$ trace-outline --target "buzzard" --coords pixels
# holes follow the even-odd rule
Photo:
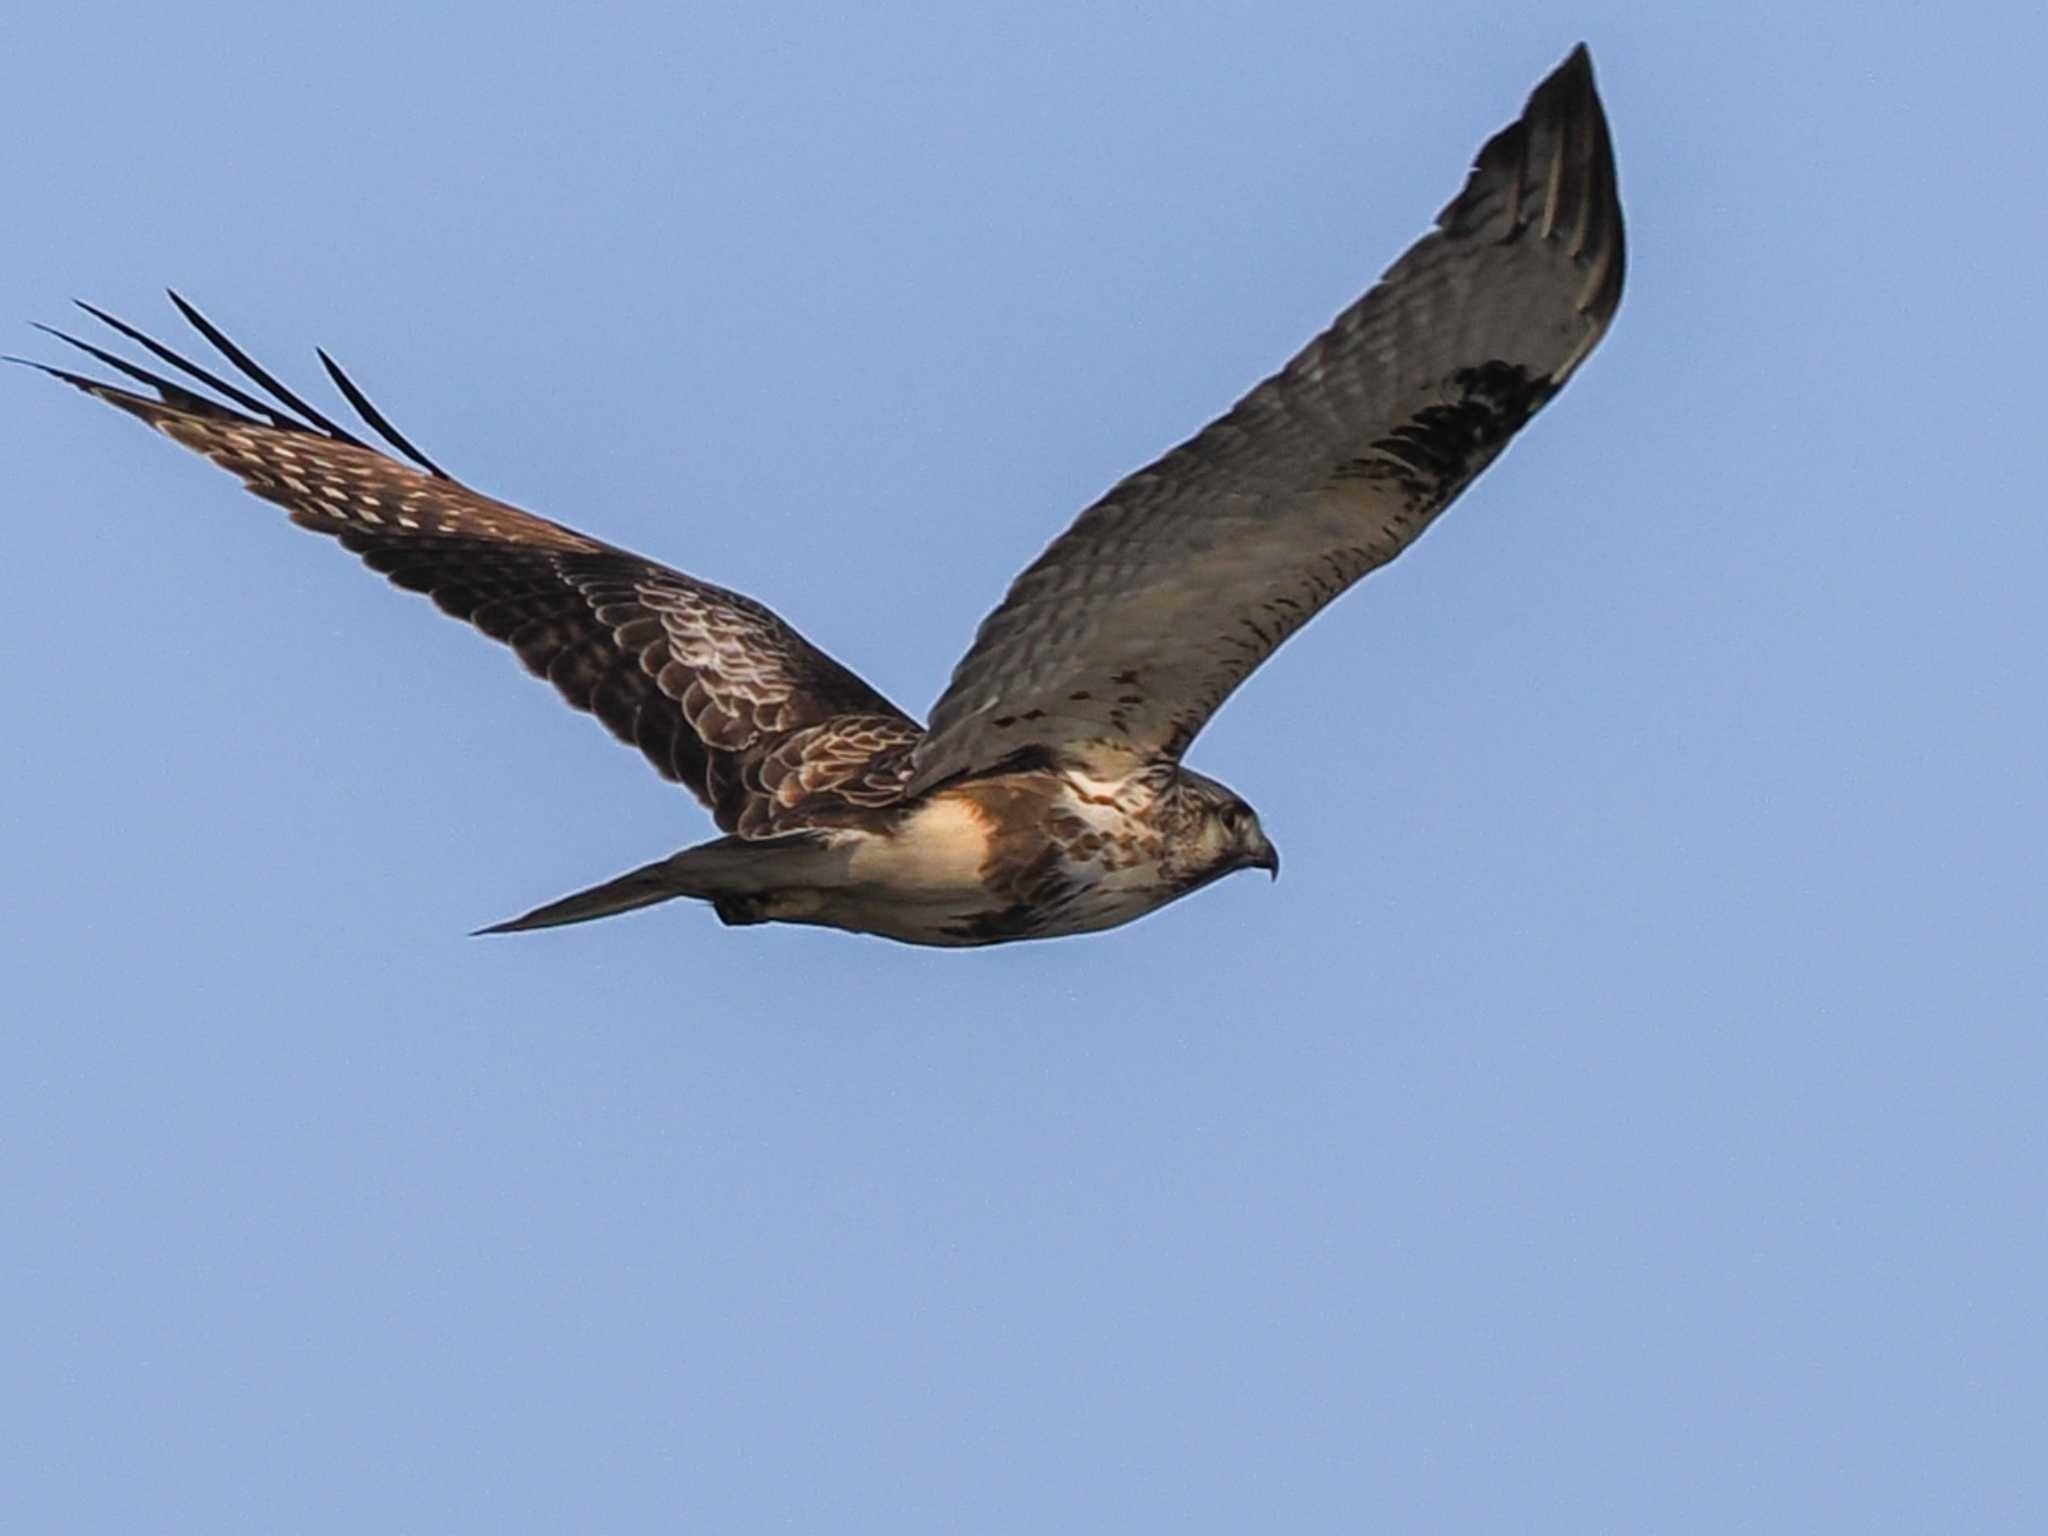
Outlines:
[[[962,946],[1106,930],[1243,868],[1278,871],[1278,855],[1246,802],[1181,761],[1207,719],[1281,643],[1354,582],[1404,551],[1566,381],[1607,331],[1622,291],[1625,243],[1609,134],[1583,45],[1535,89],[1519,119],[1489,140],[1434,227],[1290,363],[1199,434],[1110,489],[1020,575],[982,626],[923,726],[759,603],[469,489],[414,448],[322,350],[326,373],[391,457],[295,395],[175,293],[177,310],[243,379],[222,377],[100,309],[80,306],[171,372],[162,374],[59,331],[54,334],[151,393],[34,363],[240,476],[250,490],[497,641],[703,802],[725,834],[482,931],[497,933],[581,922],[684,896],[708,902],[726,924],[795,921],[929,945]]]

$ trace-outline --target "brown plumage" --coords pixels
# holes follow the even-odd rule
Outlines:
[[[1180,764],[1211,714],[1280,644],[1357,579],[1401,553],[1555,394],[1603,335],[1619,303],[1625,252],[1611,145],[1583,47],[1538,87],[1520,119],[1486,143],[1461,193],[1375,287],[1230,413],[1106,494],[1021,575],[979,631],[924,728],[758,603],[481,494],[454,480],[399,434],[323,351],[326,372],[368,426],[409,463],[380,452],[285,388],[180,298],[184,317],[254,388],[220,377],[100,310],[85,308],[181,377],[160,374],[53,331],[153,394],[36,364],[239,475],[252,491],[492,638],[704,802],[726,835],[489,930],[551,927],[686,895],[711,902],[727,922],[802,921],[931,944],[976,944],[1113,927],[1240,867],[1278,868],[1256,816],[1230,791]]]

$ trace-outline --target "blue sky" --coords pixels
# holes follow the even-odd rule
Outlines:
[[[323,343],[427,451],[482,488],[762,598],[905,705],[922,708],[1007,580],[1096,493],[1212,417],[1328,320],[1428,224],[1478,147],[1577,38],[1591,42],[1618,147],[1632,258],[1616,329],[1569,389],[1415,551],[1320,618],[1230,703],[1190,758],[1254,802],[1287,861],[1108,936],[953,955],[798,929],[725,930],[690,906],[510,941],[465,932],[706,835],[702,812],[486,643],[368,576],[204,464],[26,369],[0,375],[12,664],[1,671],[5,1027],[0,1083],[0,1499],[23,1531],[2017,1530],[2045,1525],[2043,830],[2048,811],[2041,404],[2043,193],[2039,7],[1752,6],[655,7],[185,7],[45,7],[0,21],[5,350],[57,355],[28,328],[81,296],[157,326],[172,283],[290,380],[312,387]]]

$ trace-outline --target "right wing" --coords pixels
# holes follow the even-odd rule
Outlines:
[[[643,753],[663,776],[691,788],[727,832],[759,837],[784,829],[786,815],[814,796],[865,803],[892,797],[901,775],[871,775],[859,749],[908,748],[922,733],[916,723],[844,666],[813,647],[767,607],[484,495],[448,477],[399,435],[323,352],[328,372],[366,421],[419,468],[378,452],[294,396],[174,293],[183,315],[258,387],[274,395],[275,405],[200,367],[110,315],[80,306],[188,377],[237,403],[241,411],[61,332],[50,332],[155,391],[156,399],[41,363],[36,367],[136,417],[242,478],[249,490],[288,509],[293,523],[334,538],[400,587],[428,594],[443,610],[513,648],[526,667]]]
[[[1521,118],[1487,142],[1462,190],[1427,234],[1325,332],[1225,416],[1103,496],[1021,574],[980,630],[933,710],[908,792],[1033,752],[1057,752],[1113,773],[1180,756],[1218,707],[1279,645],[1357,580],[1404,551],[1566,381],[1604,335],[1621,295],[1625,246],[1610,138],[1583,46],[1535,89]]]

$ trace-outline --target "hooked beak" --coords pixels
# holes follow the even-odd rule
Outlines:
[[[1267,840],[1259,856],[1252,861],[1254,867],[1267,870],[1272,881],[1277,881],[1280,869],[1280,859],[1276,848]]]

